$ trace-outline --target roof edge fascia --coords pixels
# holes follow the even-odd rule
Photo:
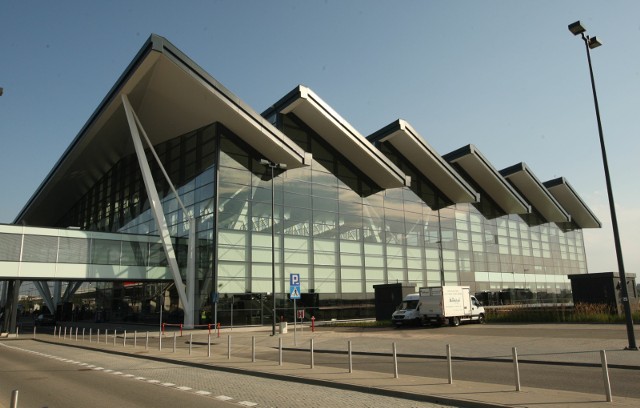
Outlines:
[[[531,206],[499,172],[484,156],[474,144],[469,144],[444,155],[442,157],[450,163],[455,163],[469,154],[476,156],[480,161],[496,178],[517,201],[526,209],[526,213],[531,213]],[[473,178],[470,174],[469,176]]]
[[[409,136],[413,140],[417,143],[441,165],[445,170],[468,194],[473,197],[474,202],[480,201],[480,194],[474,190],[460,174],[439,154],[435,150],[406,120],[399,118],[370,135],[366,138],[373,143],[381,143],[389,140],[394,137],[393,134],[398,131],[403,132]],[[422,174],[427,179],[429,179],[428,175]],[[443,193],[442,189],[438,189]]]
[[[393,173],[397,178],[403,182],[404,186],[409,186],[411,182],[410,177],[406,175],[389,159],[372,144],[367,138],[362,135],[328,104],[312,90],[305,86],[300,84],[267,109],[262,114],[263,117],[269,117],[277,113],[286,114],[295,110],[295,108],[306,100],[314,106],[342,129],[342,131],[354,139],[365,141],[359,145],[388,168],[389,172]]]
[[[571,222],[571,216],[562,206],[548,190],[544,185],[536,176],[530,168],[525,162],[521,162],[498,171],[502,176],[508,179],[510,175],[517,173],[521,171],[525,172],[533,181],[541,187],[541,190],[544,194],[560,211],[565,217],[567,222]]]
[[[565,177],[562,176],[555,179],[552,179],[542,183],[547,188],[551,188],[557,186],[563,185],[567,187],[576,199],[589,215],[595,222],[599,227],[597,228],[602,228],[602,223],[577,193]]]

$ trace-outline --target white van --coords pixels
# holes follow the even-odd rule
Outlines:
[[[418,310],[418,305],[420,301],[420,295],[417,293],[407,295],[392,316],[392,323],[397,327],[405,325],[422,325],[422,317]]]

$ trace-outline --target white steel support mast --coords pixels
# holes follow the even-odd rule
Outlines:
[[[143,127],[133,109],[126,95],[122,95],[122,100],[137,156],[150,205],[157,226],[179,298],[184,310],[184,328],[193,328],[195,320],[195,251],[196,227],[193,215],[187,211],[157,155]],[[189,225],[187,270],[186,275],[186,287],[183,282],[177,262],[175,252],[162,206],[144,150],[144,146],[140,137],[141,132],[150,150],[153,154],[185,216],[188,217]]]

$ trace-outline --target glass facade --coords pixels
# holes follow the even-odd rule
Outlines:
[[[293,305],[288,299],[288,278],[291,273],[301,274],[302,300],[297,304],[319,319],[373,316],[373,285],[398,282],[415,287],[445,284],[468,285],[486,305],[571,301],[568,274],[587,273],[582,231],[573,224],[547,223],[539,214],[505,215],[460,167],[456,169],[481,195],[482,201],[472,204],[453,204],[386,142],[377,147],[413,181],[409,187],[381,190],[367,176],[293,114],[274,116],[273,123],[302,149],[312,154],[312,165],[278,172],[272,181],[270,169],[259,162],[264,157],[218,122],[154,146],[189,213],[195,215],[198,241],[197,268],[199,317],[204,321],[211,321],[211,292],[220,292],[219,321],[235,320],[237,324],[270,322],[272,273],[271,209],[273,184],[277,314],[291,316]],[[60,226],[74,225],[89,230],[155,235],[156,231],[135,153],[115,164],[59,222]],[[185,243],[189,224],[156,163],[149,160],[181,267],[185,266]]]

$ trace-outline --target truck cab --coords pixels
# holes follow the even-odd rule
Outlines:
[[[417,293],[413,294],[410,294],[405,297],[392,316],[392,324],[397,327],[408,325],[421,325],[422,321],[422,316],[419,311],[420,295]]]

